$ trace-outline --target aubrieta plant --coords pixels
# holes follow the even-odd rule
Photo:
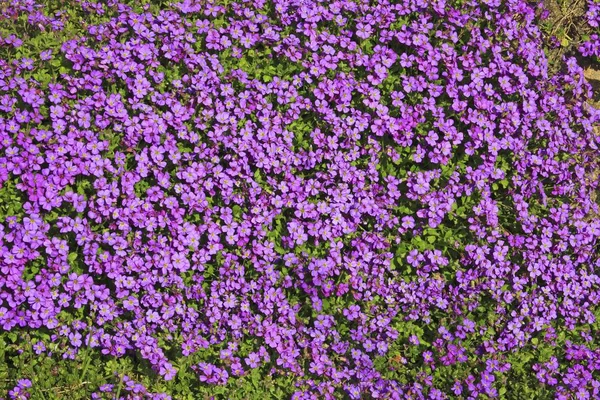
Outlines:
[[[550,76],[539,22],[546,14],[525,0],[207,0],[174,2],[9,0],[0,6],[0,398],[186,399],[231,398],[352,399],[599,398],[600,392],[599,304],[600,300],[600,211],[596,199],[600,170],[599,111],[587,104],[592,92],[575,57],[565,59],[563,71]],[[589,20],[598,26],[598,3],[590,2]],[[598,56],[597,40],[582,51]]]
[[[595,31],[580,45],[579,50],[580,54],[585,57],[591,58],[596,61],[600,61],[600,2],[597,0],[587,0],[587,10],[585,14],[587,25]]]

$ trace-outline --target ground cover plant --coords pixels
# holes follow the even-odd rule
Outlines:
[[[291,398],[295,399],[598,398],[600,302],[599,118],[582,64],[598,65],[600,4],[589,0],[581,17],[589,30],[550,68],[548,53],[565,43],[548,24],[549,9],[523,0],[340,1],[286,0],[151,1],[13,0],[0,4],[0,399],[236,399]]]

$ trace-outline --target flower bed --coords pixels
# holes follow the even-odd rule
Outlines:
[[[599,397],[600,354],[596,339],[600,279],[598,181],[590,178],[599,168],[599,139],[594,131],[600,112],[587,104],[591,91],[575,58],[566,58],[562,72],[549,74],[538,10],[520,0],[363,2],[264,1],[168,2],[67,1],[58,8],[29,0],[0,6],[0,111],[0,358],[0,385],[10,398],[315,398],[538,398]]]

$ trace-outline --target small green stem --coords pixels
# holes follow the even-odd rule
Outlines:
[[[85,364],[84,365],[80,378],[80,382],[83,382],[89,365],[91,361],[92,357],[88,355],[88,359],[87,359]]]
[[[120,375],[119,374],[119,379],[120,379],[116,394],[115,399],[118,400],[119,398],[123,383],[123,381]]]

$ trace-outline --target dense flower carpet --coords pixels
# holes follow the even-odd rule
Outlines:
[[[578,47],[579,57],[564,56],[560,71],[550,74],[540,22],[548,16],[541,6],[522,0],[414,0],[392,1],[344,0],[86,1],[9,0],[0,3],[0,398],[13,399],[476,399],[600,399],[600,211],[597,198],[600,182],[600,111],[591,104],[592,89],[583,77],[582,57],[597,63],[600,56],[600,3],[588,1],[586,19],[595,32]]]

